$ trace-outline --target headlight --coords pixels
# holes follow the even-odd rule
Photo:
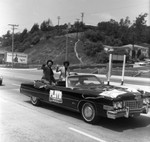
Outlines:
[[[119,109],[123,107],[123,106],[122,102],[114,102],[113,105],[114,109]]]
[[[149,104],[150,103],[150,99],[148,98],[144,98],[143,100],[143,104]]]

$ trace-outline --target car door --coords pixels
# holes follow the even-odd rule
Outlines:
[[[76,91],[73,89],[60,86],[56,86],[54,87],[53,87],[50,89],[48,99],[49,103],[50,103],[61,106],[61,107],[65,107],[69,109],[73,109],[76,110],[77,108],[78,102],[81,100],[82,96],[80,92],[78,91]]]

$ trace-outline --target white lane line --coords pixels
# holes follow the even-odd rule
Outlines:
[[[4,99],[0,98],[0,102],[1,101],[5,103],[8,103],[8,101]]]
[[[20,92],[20,89],[10,89],[12,90]]]
[[[18,86],[20,87],[20,85],[18,84],[13,84],[11,85]]]
[[[101,139],[86,133],[71,127],[67,128],[69,129],[76,132],[88,137],[97,141],[102,142],[107,142]]]

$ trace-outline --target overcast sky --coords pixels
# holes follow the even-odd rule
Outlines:
[[[0,0],[0,36],[4,34],[9,30],[11,30],[11,28],[7,25],[10,24],[15,24],[19,25],[18,29],[14,31],[17,32],[22,32],[26,27],[29,31],[30,30],[34,23],[38,23],[40,25],[44,20],[51,19],[53,25],[57,25],[58,21],[57,17],[60,16],[60,24],[68,23],[69,22],[73,24],[77,19],[81,19],[81,12],[84,12],[84,20],[85,24],[97,25],[99,21],[100,22],[103,21],[107,21],[111,19],[118,21],[122,18],[126,18],[128,15],[132,23],[134,21],[139,14],[146,13],[150,14],[150,0]],[[150,18],[148,16],[147,20],[147,24],[148,26],[150,22]]]

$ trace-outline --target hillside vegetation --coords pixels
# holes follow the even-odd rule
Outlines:
[[[40,25],[37,23],[35,23],[29,32],[26,28],[20,33],[16,33],[14,36],[15,41],[14,44],[14,52],[21,52],[29,54],[29,64],[41,64],[47,60],[52,59],[57,64],[61,64],[65,60],[66,54],[66,35],[69,36],[67,44],[68,48],[68,60],[73,64],[79,64],[82,62],[78,59],[81,59],[83,63],[87,64],[100,63],[104,63],[108,62],[108,58],[109,54],[104,51],[104,45],[113,46],[120,46],[128,44],[136,44],[140,45],[145,44],[150,48],[149,43],[150,45],[150,26],[147,26],[145,18],[148,17],[146,13],[138,16],[133,24],[127,16],[124,20],[123,18],[118,22],[112,19],[107,22],[99,22],[96,26],[86,25],[81,22],[76,22],[68,29],[68,24],[53,26],[50,19],[43,21]],[[11,43],[12,45],[11,34],[9,30],[7,33],[0,38],[0,50],[7,51],[11,51]],[[129,56],[127,52],[121,47],[118,54],[125,54]],[[76,52],[75,51],[75,43],[77,42]],[[78,42],[78,38],[80,41]],[[140,58],[143,59],[144,57]]]

